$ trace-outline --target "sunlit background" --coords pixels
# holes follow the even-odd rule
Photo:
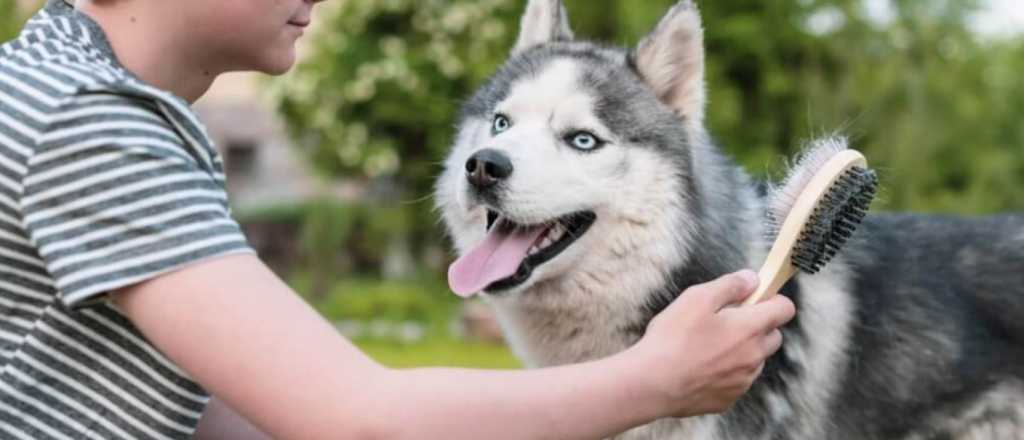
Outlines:
[[[274,79],[252,74],[227,74],[196,106],[227,160],[233,206],[253,245],[273,268],[349,337],[381,361],[394,366],[453,365],[511,368],[519,365],[505,348],[487,308],[476,302],[463,303],[448,291],[443,274],[452,257],[430,199],[431,185],[450,141],[459,103],[504,60],[515,35],[524,0],[337,0],[320,4],[315,28],[302,45],[302,63],[291,74]],[[1024,3],[1020,0],[732,0],[701,2],[708,48],[709,126],[719,145],[758,178],[774,176],[806,139],[840,130],[880,169],[883,187],[875,209],[975,215],[1024,209]],[[634,45],[672,4],[673,0],[618,1],[566,0],[577,35],[615,44]],[[0,0],[0,39],[11,38],[39,1]]]

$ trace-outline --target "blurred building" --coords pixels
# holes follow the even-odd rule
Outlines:
[[[243,212],[257,210],[264,207],[299,203],[326,192],[331,192],[327,184],[317,180],[301,153],[288,138],[283,124],[271,104],[261,97],[258,91],[260,81],[266,81],[253,74],[231,74],[220,77],[208,94],[194,106],[225,161],[228,186],[234,208]],[[356,197],[358,192],[353,189],[348,197]],[[344,197],[344,187],[340,187],[340,195]]]
[[[194,106],[224,158],[227,167],[229,191],[235,209],[242,212],[256,210],[268,206],[300,203],[314,196],[326,194],[346,199],[359,197],[359,188],[352,185],[318,182],[298,149],[293,146],[287,136],[282,122],[275,112],[272,103],[259,92],[267,79],[259,74],[239,73],[221,76],[206,96]],[[26,14],[40,7],[46,0],[14,0]]]

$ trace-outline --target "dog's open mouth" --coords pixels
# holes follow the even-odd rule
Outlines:
[[[448,276],[450,286],[457,295],[467,297],[484,290],[495,292],[514,287],[528,280],[534,269],[559,255],[583,235],[596,220],[596,214],[588,211],[573,213],[538,225],[519,225],[493,211],[488,211],[487,225],[488,233],[484,240],[468,251],[449,268]]]

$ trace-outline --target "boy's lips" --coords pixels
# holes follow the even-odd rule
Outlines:
[[[305,19],[301,20],[292,20],[287,23],[291,25],[303,28],[307,27],[310,23],[311,21],[308,19]]]

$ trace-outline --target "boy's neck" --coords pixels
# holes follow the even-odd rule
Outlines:
[[[169,23],[166,18],[156,17],[152,12],[140,6],[148,2],[106,2],[78,1],[75,8],[97,22],[103,30],[118,60],[127,70],[151,85],[171,92],[192,104],[207,92],[218,74],[223,73],[214,69],[199,50],[184,43],[180,29],[174,29],[175,23]]]

